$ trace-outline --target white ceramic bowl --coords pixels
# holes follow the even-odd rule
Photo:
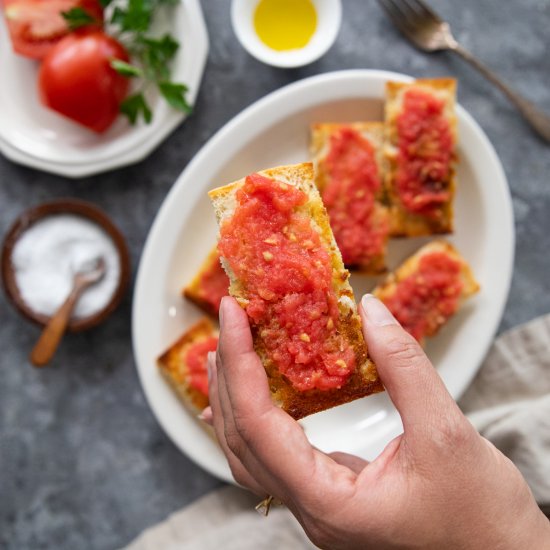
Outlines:
[[[297,50],[277,51],[270,48],[262,42],[256,33],[253,23],[254,13],[259,0],[232,0],[231,19],[234,31],[240,43],[252,56],[266,64],[283,68],[299,67],[310,63],[318,59],[327,52],[336,39],[341,23],[342,8],[340,0],[312,0],[317,13],[317,27],[314,34],[306,46]]]

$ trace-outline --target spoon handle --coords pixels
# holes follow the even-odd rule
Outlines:
[[[75,286],[70,294],[54,315],[50,319],[30,354],[30,360],[33,365],[37,367],[41,367],[47,365],[52,358],[66,330],[73,309],[82,289],[78,286]]]

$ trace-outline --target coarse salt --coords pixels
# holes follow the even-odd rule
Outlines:
[[[23,232],[13,248],[12,261],[15,274],[15,280],[22,298],[29,307],[37,313],[52,316],[67,298],[72,288],[75,273],[85,269],[86,265],[100,257],[104,258],[106,268],[104,277],[98,282],[85,290],[78,301],[73,312],[73,317],[84,318],[93,315],[108,305],[116,290],[120,276],[120,260],[118,252],[110,236],[97,224],[81,216],[69,214],[60,214],[46,217],[36,222]]]

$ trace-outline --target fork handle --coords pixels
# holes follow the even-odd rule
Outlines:
[[[537,107],[531,102],[520,95],[507,85],[491,70],[487,67],[472,54],[456,42],[450,45],[450,49],[459,55],[465,60],[482,73],[487,79],[498,87],[518,109],[525,119],[540,137],[550,144],[550,116]]]

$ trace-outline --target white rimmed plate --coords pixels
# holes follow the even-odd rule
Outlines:
[[[388,72],[360,70],[330,73],[303,80],[276,91],[246,109],[219,131],[202,149],[184,171],[165,200],[152,227],[141,259],[134,296],[133,323],[133,344],[140,379],[149,402],[162,427],[180,449],[209,472],[225,481],[233,481],[221,451],[199,424],[183,407],[156,369],[155,358],[201,315],[196,307],[180,298],[180,288],[192,277],[215,241],[216,229],[215,217],[206,195],[208,190],[259,169],[308,159],[308,127],[312,122],[329,121],[380,120],[382,116],[384,87],[386,80],[409,80],[406,76]],[[428,345],[427,351],[454,398],[458,398],[474,376],[492,340],[502,314],[509,287],[513,265],[514,231],[510,194],[501,164],[485,134],[467,112],[459,106],[457,110],[460,140],[459,185],[456,200],[456,234],[450,239],[470,262],[482,288],[481,292],[468,303]],[[313,444],[325,451],[341,450],[372,460],[402,429],[400,418],[386,394],[378,394],[307,418],[302,423]],[[388,263],[391,270],[429,239],[415,238],[390,242]],[[353,275],[351,281],[358,297],[373,286],[374,279]]]
[[[0,18],[0,63],[3,84],[0,88],[0,151],[8,158],[18,163],[68,177],[82,177],[106,171],[140,161],[150,153],[184,120],[185,115],[171,108],[160,98],[153,99],[154,117],[151,125],[141,123],[133,127],[121,116],[106,133],[98,135],[42,106],[39,100],[37,84],[38,62],[13,54],[3,16]],[[187,99],[193,104],[199,89],[208,51],[208,37],[199,0],[181,0],[181,4],[174,7],[171,13],[164,12],[157,22],[158,31],[164,32],[168,30],[182,43],[173,64],[172,77],[174,81],[186,83],[189,88]]]

